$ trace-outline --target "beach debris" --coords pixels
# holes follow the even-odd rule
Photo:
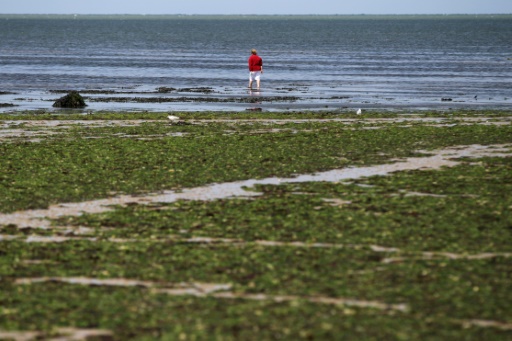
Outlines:
[[[361,115],[362,113],[362,109],[358,109],[356,113],[357,115]]]
[[[78,92],[79,91],[70,91],[68,94],[62,97],[55,101],[55,102],[52,107],[69,108],[82,108],[87,106],[83,98]]]

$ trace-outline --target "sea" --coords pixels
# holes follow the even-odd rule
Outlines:
[[[88,111],[235,111],[248,110],[277,111],[327,110],[351,111],[356,109],[398,111],[470,109],[500,110],[512,109],[512,15],[371,16],[360,15],[348,16],[108,16],[40,16],[0,15],[0,112],[18,112],[31,110],[62,111],[52,106],[55,100],[72,90],[77,90],[85,97]],[[247,60],[253,47],[263,59],[264,67],[260,90],[248,90]]]

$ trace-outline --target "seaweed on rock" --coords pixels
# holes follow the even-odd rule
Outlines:
[[[87,106],[82,96],[76,91],[70,91],[67,95],[62,97],[55,101],[55,102],[52,107],[69,108],[82,108]]]

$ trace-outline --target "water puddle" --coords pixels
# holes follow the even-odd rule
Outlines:
[[[415,255],[410,257],[402,257],[386,258],[380,261],[383,263],[389,264],[394,263],[401,263],[406,261],[419,260],[433,260],[438,259],[461,260],[479,260],[490,259],[500,257],[508,258],[512,257],[512,253],[493,253],[467,254],[458,254],[447,252],[422,252],[416,253],[415,251]]]
[[[9,142],[15,139],[23,139],[23,141],[32,142],[41,142],[43,138],[46,138],[58,134],[57,132],[51,131],[39,131],[16,129],[8,129],[4,130],[0,130],[0,142]]]
[[[461,324],[464,328],[476,327],[487,328],[495,328],[503,330],[512,330],[512,323],[505,323],[496,321],[486,320],[473,319],[469,320],[455,320],[454,322]]]
[[[352,202],[352,201],[345,200],[337,198],[324,198],[321,200],[325,202],[329,205],[335,207],[340,207],[347,206],[353,203]]]
[[[219,245],[226,244],[234,246],[240,246],[255,245],[267,247],[319,248],[328,249],[344,249],[367,250],[378,253],[395,253],[411,254],[407,257],[391,257],[382,259],[381,262],[387,264],[400,263],[415,260],[435,260],[439,259],[458,260],[479,260],[497,258],[512,258],[512,253],[498,253],[460,254],[450,252],[412,251],[404,250],[394,247],[375,245],[349,244],[317,243],[297,242],[287,242],[263,240],[247,241],[237,239],[223,238],[200,237],[184,238],[171,236],[168,238],[149,240],[154,243],[167,243],[172,242],[179,243],[198,244]],[[4,240],[9,241],[16,240],[28,243],[60,243],[78,240],[96,242],[101,240],[94,237],[41,236],[34,235],[26,237],[22,236],[0,235],[0,241]],[[112,238],[108,239],[100,239],[104,242],[117,243],[138,243],[146,240],[140,239],[129,239]]]
[[[275,296],[260,294],[244,294],[227,292],[225,293],[219,293],[211,295],[216,298],[235,299],[241,299],[261,301],[266,300],[271,300],[277,302],[282,302],[305,301],[312,303],[331,305],[344,306],[363,308],[367,308],[388,311],[395,311],[408,312],[410,307],[406,304],[392,304],[381,302],[342,298],[322,297],[319,296],[315,297],[309,297],[285,295]]]
[[[140,287],[150,289],[158,289],[155,291],[175,295],[190,295],[201,296],[208,295],[215,292],[229,290],[233,287],[229,284],[197,283],[168,283],[144,281],[114,278],[115,279],[102,279],[79,277],[42,277],[40,278],[29,278],[19,279],[15,281],[15,284],[23,285],[52,282],[80,285],[99,286],[128,287]]]
[[[51,222],[47,219],[56,219],[63,216],[78,216],[84,213],[100,213],[112,210],[114,205],[170,203],[180,200],[199,200],[206,201],[229,198],[258,196],[262,193],[245,190],[256,185],[277,185],[285,183],[316,182],[337,182],[379,175],[383,176],[395,172],[413,170],[439,169],[443,167],[453,167],[460,163],[454,159],[463,158],[478,158],[486,156],[505,157],[512,155],[510,148],[504,145],[485,146],[477,145],[465,146],[448,148],[443,150],[429,151],[430,156],[410,158],[403,160],[399,160],[395,163],[364,167],[352,167],[302,175],[291,178],[279,178],[275,177],[214,184],[194,188],[184,189],[179,192],[169,191],[141,196],[124,195],[103,199],[77,203],[65,203],[51,206],[47,209],[20,211],[8,214],[0,214],[0,225],[15,225],[19,228],[40,228],[47,229],[51,227]]]
[[[90,339],[112,340],[113,332],[107,330],[93,329],[62,328],[61,328],[57,328],[51,333],[56,335],[50,338],[46,333],[35,331],[0,331],[0,340],[23,341],[34,341],[38,340],[55,341],[84,341]]]
[[[151,289],[153,293],[166,294],[174,296],[183,296],[212,297],[222,299],[243,299],[247,300],[285,302],[298,301],[305,301],[320,304],[347,306],[376,309],[389,311],[390,310],[406,312],[410,309],[407,304],[390,304],[382,302],[343,298],[339,298],[316,296],[311,297],[307,296],[277,295],[237,293],[230,291],[233,287],[229,284],[191,283],[164,283],[143,281],[124,279],[100,279],[79,277],[75,278],[55,277],[44,277],[40,278],[24,278],[16,280],[15,284],[22,285],[26,285],[49,282],[55,282],[78,285],[103,286],[126,287],[139,287]],[[163,285],[168,288],[162,288]]]

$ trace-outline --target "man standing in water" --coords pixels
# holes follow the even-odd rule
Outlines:
[[[250,73],[249,78],[249,89],[252,89],[252,85],[254,81],[256,79],[257,89],[261,88],[260,87],[260,81],[261,75],[263,72],[262,58],[257,55],[257,50],[252,48],[251,53],[253,54],[249,57],[248,62],[249,69]]]

